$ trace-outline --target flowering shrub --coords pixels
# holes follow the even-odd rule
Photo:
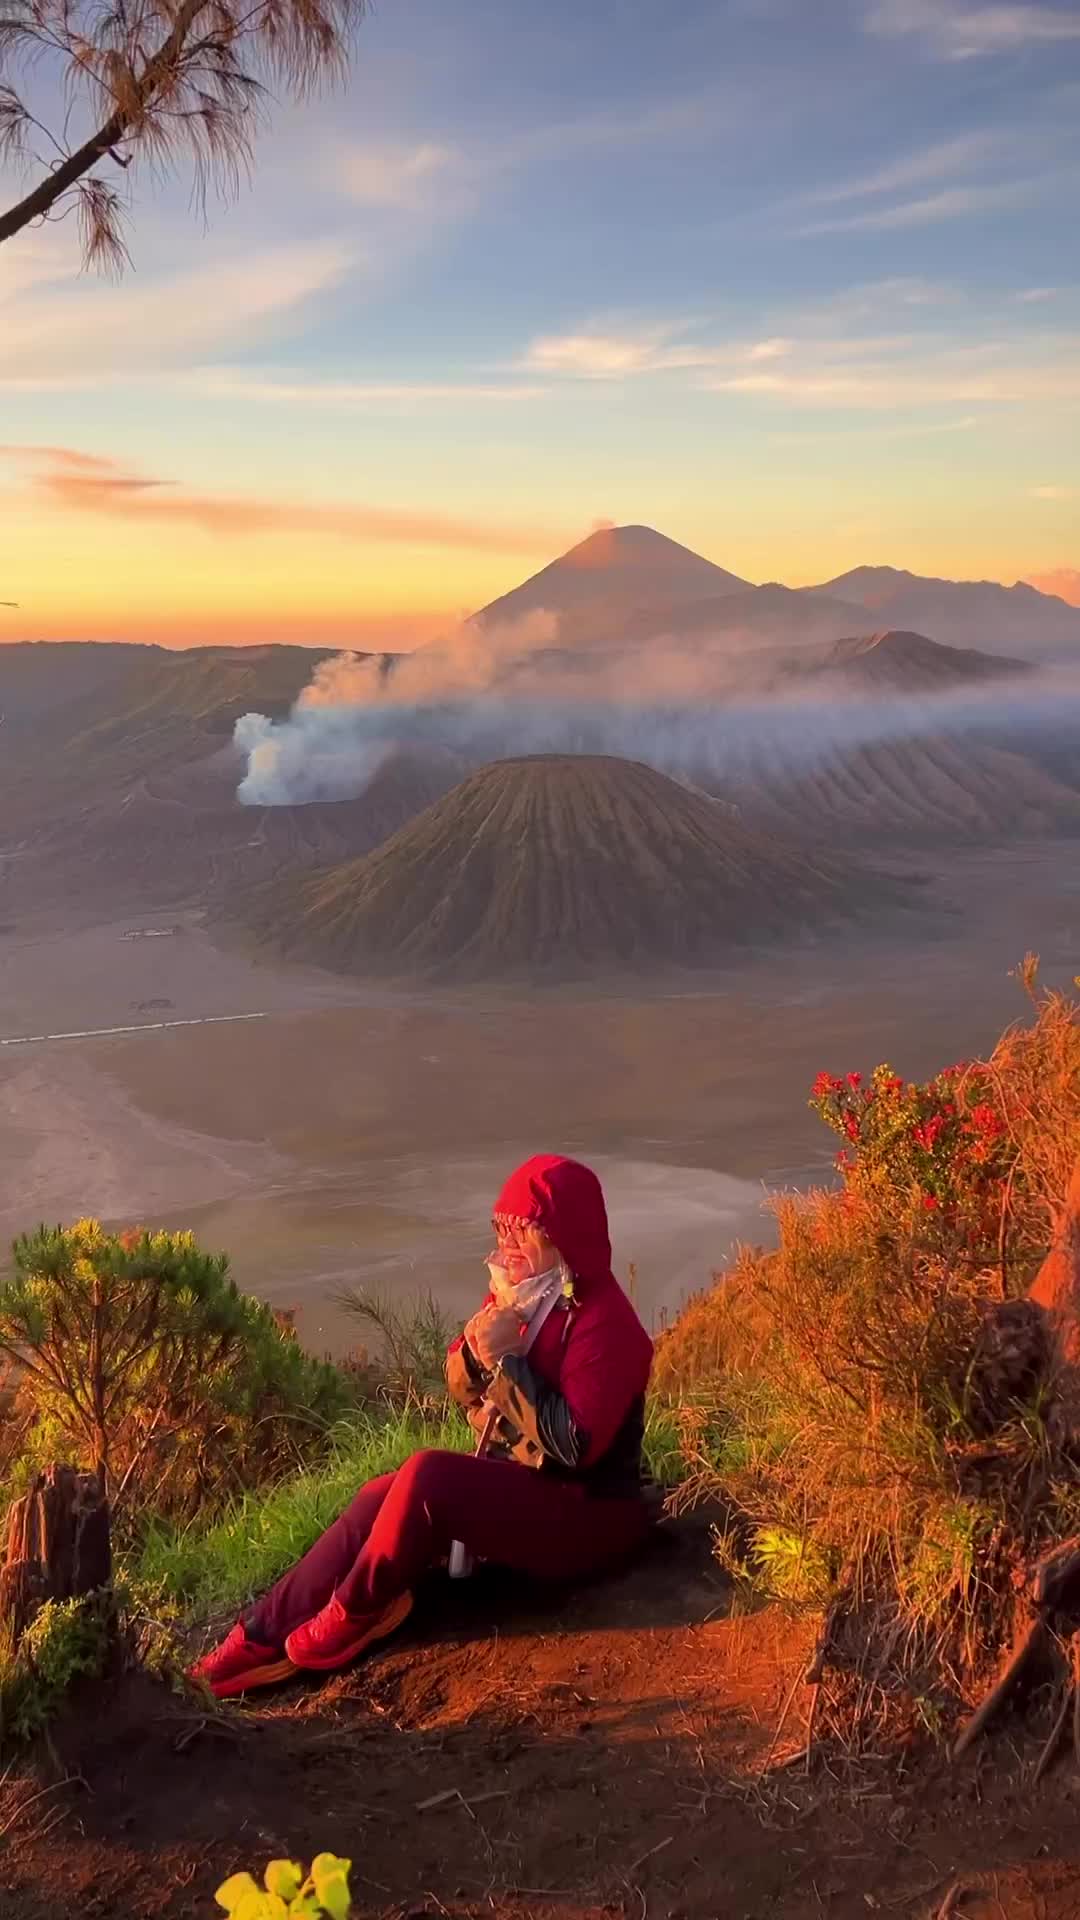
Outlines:
[[[983,1691],[1025,1614],[1017,1573],[1080,1527],[1072,1421],[1060,1419],[1040,1311],[1023,1298],[1054,1237],[1080,1151],[1080,1003],[1037,988],[1034,960],[1020,969],[1034,1018],[1007,1031],[985,1062],[948,1069],[924,1083],[906,1083],[885,1064],[870,1076],[821,1074],[810,1103],[839,1137],[840,1189],[780,1196],[775,1249],[744,1249],[733,1272],[691,1305],[660,1345],[661,1391],[674,1395],[683,1369],[692,1383],[692,1403],[679,1422],[686,1474],[681,1500],[722,1498],[726,1517],[715,1550],[727,1572],[799,1606],[827,1607],[815,1670],[829,1674],[817,1707],[816,1741],[838,1734],[846,1754],[860,1743],[877,1756],[896,1733],[907,1743],[913,1726],[947,1738],[954,1716]]]
[[[836,1162],[848,1192],[878,1210],[923,1212],[923,1237],[954,1255],[964,1255],[978,1266],[997,1259],[1002,1248],[1010,1199],[1020,1200],[1018,1150],[996,1092],[996,1082],[984,1067],[960,1064],[945,1069],[926,1083],[905,1082],[886,1064],[877,1067],[867,1084],[857,1072],[841,1077],[822,1072],[814,1083],[809,1104],[844,1141]]]

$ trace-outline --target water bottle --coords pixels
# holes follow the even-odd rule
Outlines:
[[[454,1579],[461,1579],[469,1577],[473,1571],[474,1563],[473,1559],[462,1542],[455,1539],[451,1544],[448,1565],[449,1578]]]

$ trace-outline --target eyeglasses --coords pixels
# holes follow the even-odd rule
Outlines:
[[[528,1231],[537,1229],[537,1223],[528,1221],[516,1216],[497,1214],[492,1216],[492,1226],[497,1240],[502,1244],[520,1245]]]

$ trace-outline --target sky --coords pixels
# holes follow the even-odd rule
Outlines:
[[[959,578],[1035,579],[1080,600],[1080,0],[544,0],[382,0],[360,27],[348,86],[310,103],[273,108],[250,182],[202,218],[184,181],[128,175],[130,268],[119,282],[81,272],[74,221],[45,225],[0,246],[0,601],[0,637],[407,646],[501,594],[601,523],[646,522],[752,581],[820,582],[862,563]],[[47,117],[54,77],[39,68],[32,84]],[[0,169],[0,208],[18,195],[19,178]]]

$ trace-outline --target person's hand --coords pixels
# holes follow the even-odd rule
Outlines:
[[[507,1354],[519,1348],[521,1336],[521,1315],[512,1308],[484,1307],[470,1321],[465,1330],[465,1337],[472,1352],[483,1367],[491,1371]]]
[[[491,1415],[491,1410],[486,1401],[480,1401],[468,1409],[467,1416],[471,1428],[478,1438],[482,1437],[487,1430]]]

